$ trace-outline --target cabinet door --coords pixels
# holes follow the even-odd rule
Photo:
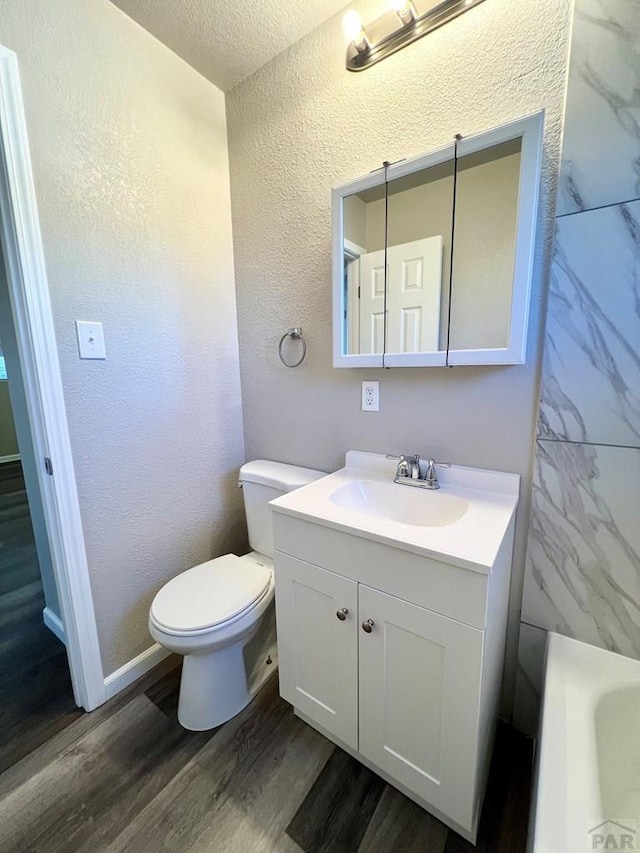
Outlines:
[[[275,552],[276,601],[280,690],[282,697],[352,748],[358,749],[357,717],[358,709],[357,636],[357,583],[284,554]]]
[[[360,753],[464,828],[473,823],[479,702],[482,660],[483,632],[360,584],[359,593],[359,618],[362,623],[372,619],[371,632],[359,631],[359,684],[360,706],[359,739]]]

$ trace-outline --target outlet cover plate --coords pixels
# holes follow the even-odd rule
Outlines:
[[[362,381],[362,401],[361,405],[362,411],[371,412],[379,412],[379,381]]]

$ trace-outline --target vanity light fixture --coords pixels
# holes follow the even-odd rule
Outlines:
[[[482,2],[484,0],[442,0],[438,2],[431,0],[416,0],[416,6],[412,0],[389,0],[390,11],[368,25],[365,29],[356,10],[349,10],[345,15],[343,21],[344,31],[349,42],[346,59],[346,68],[351,71],[362,71],[392,54]]]

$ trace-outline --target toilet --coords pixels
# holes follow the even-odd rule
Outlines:
[[[208,730],[224,723],[242,710],[277,667],[275,621],[273,561],[273,540],[270,501],[285,493],[325,476],[323,472],[270,461],[259,460],[244,464],[240,470],[239,483],[242,487],[251,551],[243,556],[227,554],[189,569],[171,580],[157,593],[150,608],[149,629],[155,641],[170,651],[184,656],[177,718],[184,728],[196,731]]]

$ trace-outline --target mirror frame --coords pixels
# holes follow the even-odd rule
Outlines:
[[[398,354],[348,354],[344,352],[344,314],[347,307],[344,296],[344,226],[343,201],[345,197],[385,184],[385,167],[332,189],[333,279],[333,366],[337,368],[478,365],[525,364],[530,298],[535,248],[542,153],[544,110],[478,134],[457,140],[457,154],[459,158],[518,138],[522,139],[512,297],[508,346],[503,348],[441,350],[430,352]],[[387,182],[455,159],[456,143],[451,143],[424,155],[401,161],[386,168]]]

